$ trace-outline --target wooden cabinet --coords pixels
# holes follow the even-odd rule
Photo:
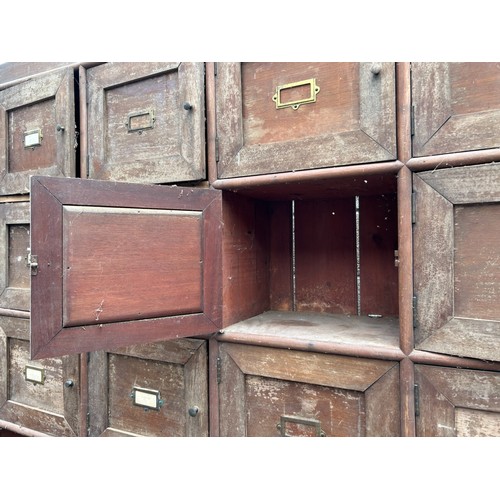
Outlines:
[[[464,437],[496,437],[500,435],[500,373],[496,371],[472,370],[434,366],[416,365],[415,370],[417,413],[416,422],[417,436],[426,437],[438,436],[449,437],[453,436]]]
[[[161,183],[199,180],[206,178],[205,157],[205,111],[204,88],[204,63],[107,63],[87,70],[88,156],[88,177],[103,180],[113,180],[146,183]]]
[[[215,76],[217,174],[221,178],[245,176],[392,160],[396,158],[395,63],[302,63],[248,62],[244,63],[217,63]]]
[[[5,174],[0,180],[0,272],[0,427],[53,435],[130,436],[499,436],[497,393],[500,374],[498,236],[500,169],[496,142],[499,69],[497,63],[226,63],[109,63],[79,68],[79,86],[70,105],[74,69],[55,70],[28,81],[0,87]],[[80,144],[74,142],[74,117],[63,106],[74,106]]]
[[[377,360],[263,347],[226,343],[221,343],[219,350],[220,360],[219,402],[221,436],[241,436],[262,437],[285,436],[326,436],[330,437],[355,436],[400,436],[399,368],[397,362]]]
[[[74,85],[74,69],[69,68],[36,77],[0,91],[0,195],[24,193],[29,192],[29,177],[35,174],[49,176],[74,176],[77,141],[77,134],[75,118]]]
[[[500,308],[500,263],[500,164],[493,164],[462,167],[414,174],[415,212],[414,237],[414,275],[416,307],[415,341],[418,349],[466,357],[500,361]]]
[[[137,345],[106,352],[91,352],[89,366],[89,436],[117,436],[202,437],[208,435],[208,381],[206,341],[199,339],[184,339],[173,341]]]
[[[417,62],[411,64],[412,88],[411,92],[414,117],[413,156],[418,157],[480,150],[499,147],[498,130],[500,126],[500,64],[496,62]]]

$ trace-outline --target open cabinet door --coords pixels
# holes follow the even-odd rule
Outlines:
[[[213,190],[124,183],[92,180],[31,177],[31,358],[38,359],[99,350],[109,350],[128,345],[213,333],[221,328],[221,193]]]

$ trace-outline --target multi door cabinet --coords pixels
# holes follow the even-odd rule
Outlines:
[[[496,421],[499,363],[496,337],[498,322],[498,195],[500,155],[486,133],[494,123],[494,101],[499,94],[494,64],[445,63],[110,63],[78,68],[79,90],[74,94],[80,131],[76,175],[87,179],[73,179],[43,172],[30,178],[31,222],[26,217],[27,194],[16,194],[17,211],[4,195],[5,243],[4,298],[31,292],[30,307],[5,303],[0,307],[6,348],[20,358],[18,341],[28,342],[25,324],[31,322],[29,363],[63,363],[64,359],[79,360],[80,396],[72,416],[55,408],[75,434],[161,436],[371,436],[500,435]],[[19,390],[5,389],[5,408],[18,408]],[[15,368],[9,377],[13,384],[20,376]],[[24,255],[28,228],[30,255]],[[16,271],[21,260],[29,264]]]

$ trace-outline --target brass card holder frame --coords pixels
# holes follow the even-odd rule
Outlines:
[[[43,139],[43,135],[41,129],[37,128],[24,132],[24,141],[23,141],[25,149],[33,149],[41,145]]]
[[[39,367],[31,365],[25,365],[24,374],[26,382],[31,382],[37,384],[43,385],[45,381],[45,372],[44,368]]]
[[[317,420],[293,416],[286,415],[282,415],[279,422],[276,427],[280,432],[280,436],[285,437],[290,437],[290,435],[286,433],[286,429],[287,423],[309,426],[314,428],[314,432],[316,437],[326,437],[325,432],[321,428],[321,422]]]
[[[160,391],[138,387],[134,386],[130,394],[134,406],[142,407],[145,411],[150,410],[154,410],[159,411],[164,403],[160,395]]]
[[[289,107],[292,107],[292,109],[297,110],[301,105],[316,102],[316,95],[319,93],[320,89],[316,84],[316,79],[314,78],[309,79],[287,84],[278,86],[276,87],[276,91],[272,99],[276,104],[276,109],[281,109]],[[281,96],[281,92],[284,90],[304,86],[305,86],[308,85],[310,89],[309,96],[303,99],[294,100],[294,101],[283,102]]]
[[[137,132],[141,133],[142,131],[154,128],[155,120],[156,120],[154,110],[153,109],[131,113],[128,115],[126,125],[128,133],[133,132]],[[140,120],[143,116],[147,119]],[[137,125],[133,124],[138,121]]]

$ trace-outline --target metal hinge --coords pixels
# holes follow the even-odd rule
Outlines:
[[[415,224],[416,222],[416,206],[417,194],[416,192],[412,192],[411,201],[412,220],[412,224]]]
[[[86,432],[87,436],[90,436],[90,412],[87,412],[86,415]]]
[[[214,76],[217,77],[218,69],[218,63],[216,62],[214,62]]]
[[[221,358],[218,356],[216,360],[216,366],[217,376],[216,374],[217,380],[217,384],[220,384],[221,382]]]
[[[215,138],[215,161],[218,162],[219,162],[219,139],[217,135]]]
[[[420,416],[420,408],[419,389],[419,385],[415,383],[414,386],[414,400],[415,416]]]
[[[415,329],[418,327],[417,312],[418,299],[416,295],[414,295],[413,298],[413,328]]]
[[[415,105],[412,105],[410,109],[410,118],[411,124],[410,122],[411,130],[411,136],[412,138],[415,134]]]

